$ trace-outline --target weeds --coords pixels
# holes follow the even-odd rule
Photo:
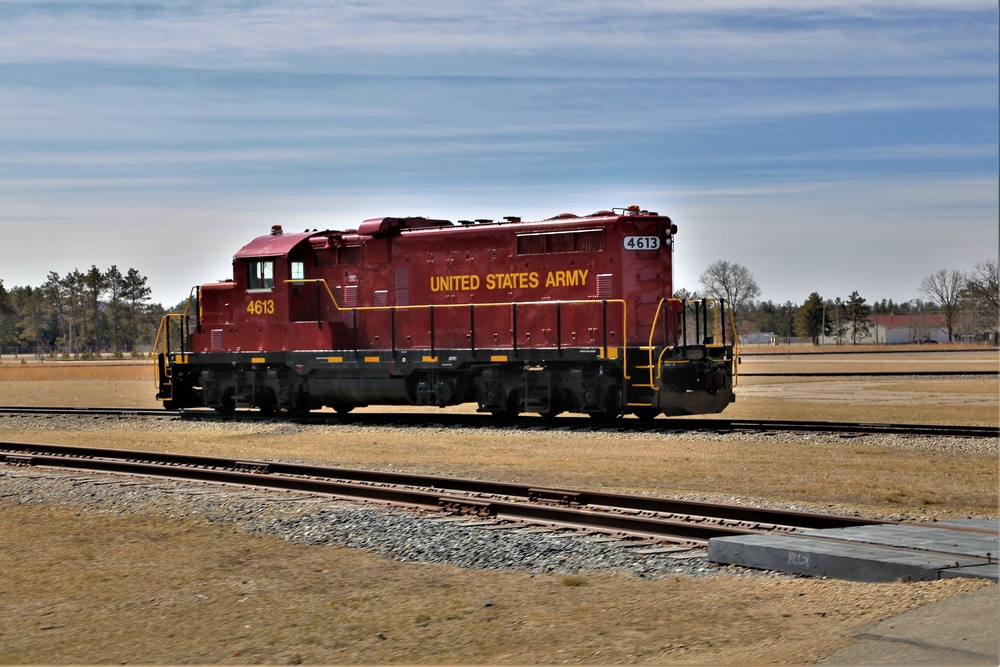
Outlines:
[[[588,581],[582,577],[576,576],[566,576],[563,580],[563,585],[569,587],[576,587],[585,586],[589,585]]]

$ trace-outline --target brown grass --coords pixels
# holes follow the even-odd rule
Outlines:
[[[868,584],[843,581],[675,578],[658,582],[604,574],[577,577],[571,586],[562,575],[534,576],[525,573],[470,571],[442,565],[415,565],[390,562],[359,550],[298,545],[206,525],[160,517],[123,517],[19,506],[0,500],[0,569],[5,575],[0,597],[0,663],[146,664],[529,664],[576,661],[588,664],[663,663],[728,664],[809,663],[832,653],[863,627],[896,613],[982,585],[965,580],[914,583]]]
[[[151,508],[146,516],[122,516],[22,505],[0,493],[0,663],[437,663],[518,664],[567,661],[590,663],[810,663],[834,653],[867,625],[901,611],[981,585],[961,580],[908,584],[873,584],[805,579],[718,578],[645,581],[623,576],[537,576],[508,572],[465,571],[446,566],[395,563],[355,550],[292,544],[169,516],[170,508]],[[196,452],[244,458],[274,457],[356,467],[385,467],[549,485],[682,495],[725,501],[734,496],[803,508],[926,517],[997,515],[997,456],[948,451],[929,438],[920,449],[869,445],[851,437],[820,443],[805,435],[788,442],[584,436],[562,432],[474,433],[316,428],[297,433],[264,424],[232,430],[156,426],[145,432],[118,428],[116,421],[47,422],[46,430],[0,430],[2,439],[103,445],[112,447]],[[821,383],[747,377],[744,394],[725,414],[730,417],[997,424],[997,383],[938,379],[850,384],[836,391]],[[22,368],[5,360],[0,366],[0,404],[155,406],[149,365]],[[934,399],[915,406],[915,394]]]
[[[25,363],[13,362],[8,356],[0,365],[0,382],[76,381],[76,382],[145,380],[153,387],[153,364],[147,361],[141,362],[126,361],[112,362],[36,362]]]

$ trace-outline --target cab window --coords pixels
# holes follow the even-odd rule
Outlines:
[[[269,290],[273,289],[274,280],[273,277],[273,260],[262,260],[248,262],[248,290]]]

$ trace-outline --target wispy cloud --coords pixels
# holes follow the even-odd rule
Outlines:
[[[206,237],[194,267],[231,246],[281,220],[312,227],[351,225],[371,215],[402,213],[460,218],[509,215],[532,217],[638,203],[685,219],[689,235],[677,262],[684,272],[729,238],[733,259],[777,271],[788,262],[773,250],[823,237],[835,255],[838,226],[865,240],[855,254],[874,266],[908,219],[917,239],[939,232],[935,220],[949,219],[969,242],[954,241],[955,253],[975,254],[997,237],[998,7],[980,0],[822,0],[806,3],[773,0],[474,2],[455,0],[212,1],[3,0],[0,7],[0,219],[9,238],[43,224],[67,240],[66,260],[87,250],[78,263],[100,262],[114,250],[90,243],[93,229],[133,232],[137,221],[175,233],[157,241],[155,254],[130,241],[120,247],[157,267],[153,289],[184,289],[199,276],[160,265],[161,257],[191,252],[190,236]],[[3,244],[0,251],[0,277],[9,285],[29,281],[33,265]],[[867,279],[886,280],[884,269]]]
[[[133,2],[58,3],[6,2],[0,9],[0,60],[11,63],[65,61],[167,66],[196,69],[268,69],[409,74],[476,71],[491,74],[525,68],[547,75],[621,76],[620,67],[627,65],[644,75],[673,71],[693,75],[785,76],[790,71],[816,75],[906,75],[917,63],[926,73],[943,75],[978,63],[992,48],[988,28],[995,25],[995,8],[984,2],[714,2],[680,3],[644,2],[506,2],[502,3],[438,2],[404,3],[388,0],[362,3],[185,2],[157,4]]]

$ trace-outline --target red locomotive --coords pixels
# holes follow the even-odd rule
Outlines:
[[[233,260],[233,280],[195,287],[185,314],[165,316],[157,342],[158,396],[167,408],[206,406],[224,413],[243,406],[300,413],[325,406],[344,412],[370,404],[447,406],[476,401],[478,410],[511,417],[525,411],[549,417],[567,411],[611,419],[629,413],[648,419],[657,416],[721,412],[732,400],[737,338],[725,303],[717,300],[682,301],[671,298],[673,237],[678,229],[668,217],[633,206],[585,215],[562,214],[536,223],[513,218],[453,222],[416,217],[368,219],[355,230],[284,233],[280,227],[240,248]]]

